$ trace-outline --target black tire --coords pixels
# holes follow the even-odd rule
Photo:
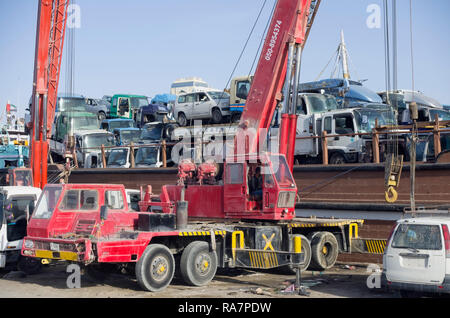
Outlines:
[[[210,251],[208,243],[203,241],[194,241],[185,248],[182,254],[180,262],[180,272],[183,279],[187,284],[194,286],[203,286],[208,284],[214,277],[217,270],[217,256],[214,251]]]
[[[170,284],[174,276],[175,264],[174,257],[170,251],[166,246],[158,244],[152,244],[147,247],[136,265],[135,271],[137,280],[141,287],[145,290],[153,292],[161,291]]]
[[[179,125],[183,127],[186,126],[187,126],[187,119],[184,113],[179,113],[178,116],[178,120],[177,120]]]
[[[231,123],[239,123],[241,117],[241,113],[233,113],[231,117]]]
[[[300,271],[302,272],[306,270],[309,266],[311,261],[312,254],[310,241],[303,235],[302,235],[297,234],[292,236],[300,236],[301,238],[301,247],[302,254],[303,252],[305,256],[304,260],[305,260],[304,264],[300,266]],[[290,265],[288,265],[280,268],[282,273],[290,275],[292,275],[296,274],[296,270],[294,266]],[[290,251],[294,250],[293,249],[293,237],[292,237],[289,243]]]
[[[99,121],[101,121],[105,119],[106,119],[106,115],[103,111],[99,111],[101,112],[98,112],[98,117]]]
[[[337,239],[332,233],[328,232],[314,232],[310,237],[312,254],[310,266],[309,268],[312,270],[317,270],[322,271],[333,267],[337,259],[339,252]]]
[[[23,272],[27,274],[27,275],[31,275],[36,274],[40,272],[42,268],[42,264],[40,259],[30,257],[20,256],[17,266],[18,270]]]
[[[346,162],[345,157],[340,153],[336,152],[332,154],[329,160],[329,163],[332,164],[345,164]]]
[[[218,124],[222,123],[222,121],[223,117],[221,112],[218,108],[214,108],[212,111],[212,121],[214,124]]]

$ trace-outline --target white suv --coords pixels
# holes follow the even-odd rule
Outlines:
[[[403,296],[409,296],[413,293],[419,292],[444,293],[450,293],[450,217],[419,217],[414,218],[398,220],[387,243],[387,247],[383,256],[383,266],[382,281],[388,290],[399,290]]]
[[[219,124],[226,118],[230,116],[230,97],[228,93],[221,91],[200,91],[202,92],[197,92],[179,95],[175,103],[174,112],[174,116],[177,120],[180,126],[186,126],[190,120],[201,119],[210,119],[215,124]]]

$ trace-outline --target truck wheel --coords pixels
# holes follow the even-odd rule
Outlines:
[[[220,110],[216,108],[212,110],[212,120],[214,124],[220,124],[222,121],[222,115]]]
[[[315,232],[310,236],[311,244],[312,256],[311,258],[310,269],[314,270],[318,270],[322,271],[333,267],[337,259],[338,255],[338,243],[336,237],[332,233],[328,232]]]
[[[179,113],[178,116],[178,121],[179,125],[183,127],[186,126],[187,126],[187,119],[184,113]]]
[[[135,271],[138,282],[143,289],[154,292],[160,291],[167,287],[171,282],[174,275],[175,263],[173,255],[166,246],[158,244],[154,244],[147,247],[136,265]]]
[[[36,274],[40,272],[42,267],[41,260],[36,258],[20,256],[19,261],[17,265],[18,270],[30,275]]]
[[[214,251],[210,251],[208,243],[203,241],[194,241],[185,248],[182,254],[180,262],[180,270],[182,278],[187,284],[195,286],[202,286],[206,285],[214,278],[217,268],[217,256]]]
[[[241,113],[234,113],[233,115],[232,113],[231,119],[231,123],[239,123],[241,115]]]
[[[329,160],[329,163],[332,164],[345,164],[346,162],[346,161],[343,155],[339,153],[336,152],[332,154]]]
[[[301,238],[301,250],[305,257],[304,260],[304,264],[300,266],[300,268],[301,272],[305,271],[308,267],[310,264],[312,255],[311,250],[311,245],[309,240],[303,235],[299,235],[292,235],[294,236],[300,236]],[[292,275],[296,274],[296,270],[294,266],[290,265],[288,265],[280,268],[283,273],[285,274]],[[293,251],[293,245],[292,238],[289,243],[290,251]]]

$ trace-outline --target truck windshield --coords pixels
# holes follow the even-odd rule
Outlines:
[[[394,125],[393,113],[387,110],[385,111],[381,111],[366,109],[361,110],[355,110],[355,118],[358,132],[371,132],[374,127],[375,129],[375,123],[378,119],[378,126],[390,125]]]
[[[439,225],[432,225],[410,224],[400,224],[397,229],[393,238],[392,245],[393,248],[404,248],[432,250],[442,250],[441,233]]]
[[[84,98],[66,97],[60,97],[62,98],[58,98],[58,111],[62,112],[63,111],[85,111],[86,109],[86,103]]]
[[[109,155],[107,163],[107,166],[123,166],[126,164],[127,160],[128,150],[124,148],[125,149],[112,149]]]
[[[159,141],[160,140],[162,135],[162,130],[163,126],[162,124],[158,124],[156,125],[150,125],[145,127],[147,128],[143,129],[143,130],[140,137],[143,140],[150,140],[155,141],[155,140]]]
[[[132,97],[131,100],[131,106],[134,108],[140,108],[140,107],[149,105],[147,98],[142,97],[138,98],[136,97]]]
[[[109,146],[113,146],[114,144],[114,139],[112,135],[110,134],[92,134],[85,136],[83,139],[83,148],[96,148],[96,147],[100,148],[102,146],[100,145]]]
[[[91,130],[98,129],[99,127],[99,121],[97,117],[95,116],[85,116],[81,117],[76,117],[72,118],[72,126],[74,133],[78,130]]]
[[[208,92],[208,94],[212,99],[217,100],[223,99],[227,99],[231,96],[228,93],[224,92]]]
[[[141,136],[140,130],[123,130],[120,132],[121,138],[121,143],[124,145],[130,144],[131,142],[135,143],[140,141],[140,134]]]
[[[327,96],[319,94],[315,94],[317,95],[306,96],[306,98],[308,102],[310,107],[311,113],[320,113],[325,112],[331,110],[335,110],[339,107],[338,106],[335,98],[331,96]]]
[[[160,148],[154,147],[141,147],[137,152],[135,162],[136,165],[155,165],[157,162],[157,157],[159,149]]]
[[[32,217],[36,219],[49,219],[52,215],[55,208],[58,202],[62,192],[62,185],[47,185],[44,189],[40,197],[33,215]]]
[[[134,122],[130,120],[119,120],[117,121],[112,121],[109,123],[110,129],[110,131],[112,131],[117,128],[133,128],[134,126]]]
[[[430,115],[430,120],[432,121],[436,120],[435,119],[436,114],[441,122],[442,121],[450,120],[450,112],[445,110],[429,109]]]
[[[275,176],[276,180],[278,183],[280,187],[287,187],[291,188],[296,185],[295,184],[293,177],[288,165],[284,156],[280,156],[272,155],[270,158]]]

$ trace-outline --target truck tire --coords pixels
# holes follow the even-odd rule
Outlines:
[[[312,270],[317,270],[322,271],[333,267],[337,259],[339,250],[338,249],[338,243],[336,237],[332,233],[328,232],[314,232],[310,236],[312,254],[310,266],[309,268]]]
[[[221,112],[218,108],[214,108],[212,111],[212,122],[215,124],[220,124],[222,121],[223,117]]]
[[[346,162],[345,158],[342,154],[338,152],[334,152],[331,156],[329,160],[329,163],[332,164],[345,164]]]
[[[137,280],[140,286],[144,289],[153,292],[161,291],[171,283],[174,275],[175,263],[173,255],[166,246],[159,244],[152,244],[147,247],[136,265],[135,271]]]
[[[210,251],[208,243],[203,241],[194,241],[185,248],[182,254],[180,262],[180,272],[183,279],[187,284],[194,286],[202,286],[206,285],[214,278],[217,268],[217,256],[214,251]]]
[[[305,256],[305,260],[304,264],[300,266],[300,271],[302,272],[306,270],[309,266],[311,261],[312,253],[310,241],[303,235],[302,235],[297,234],[292,236],[300,236],[301,238],[301,248],[302,254],[303,252]],[[296,274],[296,270],[294,266],[290,265],[288,265],[280,268],[282,273],[290,275],[292,275]],[[291,251],[293,250],[293,246],[292,239],[291,239],[289,244],[290,250]]]
[[[179,113],[178,116],[178,120],[177,118],[178,124],[182,127],[187,126],[187,119],[184,113]]]
[[[20,257],[17,265],[17,269],[27,274],[27,275],[31,275],[36,274],[40,272],[42,268],[41,260],[36,258],[21,256]]]

